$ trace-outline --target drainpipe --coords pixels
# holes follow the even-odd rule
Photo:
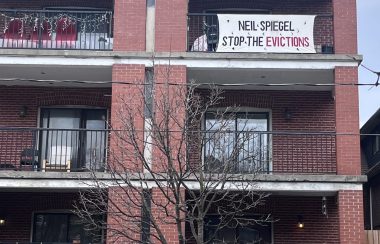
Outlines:
[[[373,211],[372,196],[372,188],[371,185],[369,189],[370,205],[370,222],[371,230],[373,230]]]

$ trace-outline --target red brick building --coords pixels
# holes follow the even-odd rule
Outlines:
[[[260,190],[272,193],[261,212],[270,213],[276,221],[258,231],[263,243],[364,243],[362,183],[367,179],[361,175],[357,85],[348,85],[358,83],[357,67],[362,58],[357,53],[356,0],[257,0],[253,1],[233,0],[114,0],[86,1],[2,0],[0,6],[0,243],[58,242],[65,243],[94,243],[72,211],[80,190],[89,188],[89,170],[104,172],[109,158],[107,154],[112,146],[112,134],[107,129],[109,123],[116,125],[120,95],[128,97],[138,106],[142,106],[139,95],[130,84],[144,80],[148,70],[170,64],[174,82],[185,83],[194,80],[198,83],[227,84],[220,107],[238,106],[255,121],[259,120],[265,125],[261,132],[272,137],[267,170],[258,184]],[[169,224],[163,233],[171,243],[179,243]],[[102,241],[110,243],[130,243],[124,239],[112,239],[102,232]],[[138,128],[145,128],[142,118]],[[299,220],[305,225],[298,229]]]

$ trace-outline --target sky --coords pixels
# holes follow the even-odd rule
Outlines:
[[[380,73],[380,0],[357,0],[358,16],[358,34],[359,54],[363,55],[363,64],[375,71]],[[360,125],[362,126],[380,107],[380,86],[371,88],[367,86],[359,88],[359,95]],[[359,70],[359,83],[375,83],[377,79],[376,75],[360,67]]]

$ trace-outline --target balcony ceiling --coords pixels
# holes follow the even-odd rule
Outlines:
[[[91,82],[100,82],[112,80],[112,67],[108,66],[51,66],[43,65],[39,66],[23,65],[0,65],[0,85],[13,86],[46,86],[53,87],[51,86],[64,87],[111,87],[111,83],[93,84]],[[66,82],[70,80],[79,82]],[[84,81],[91,83],[79,83]],[[16,78],[22,80],[11,80]],[[47,80],[50,82],[43,82]]]
[[[331,90],[333,86],[308,86],[314,84],[334,84],[334,75],[333,70],[319,70],[315,69],[311,70],[303,69],[296,70],[296,69],[221,69],[216,70],[208,69],[191,68],[188,72],[188,78],[198,83],[233,84],[227,89],[241,89],[264,90],[327,90]],[[279,85],[282,84],[290,84],[296,83],[307,84],[302,86],[295,86]],[[276,84],[280,86],[258,86],[257,84]],[[247,85],[243,86],[233,86],[237,84],[256,84],[251,86]]]

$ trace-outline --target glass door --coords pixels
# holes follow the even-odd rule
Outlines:
[[[40,138],[41,158],[42,166],[44,170],[64,170],[68,171],[83,170],[100,170],[104,169],[107,136],[106,129],[106,109],[90,109],[68,108],[45,108],[41,110],[41,125],[42,129]]]
[[[85,168],[95,170],[104,170],[104,168],[106,157],[106,144],[107,140],[106,121],[106,110],[85,110],[84,113],[83,128],[88,129],[84,131],[83,140],[83,152],[86,154],[82,156]]]
[[[42,167],[46,170],[70,170],[73,163],[77,161],[79,148],[79,133],[78,129],[80,128],[80,110],[64,109],[43,109],[41,112],[42,120],[41,120],[43,131],[42,129],[41,144],[41,153]]]
[[[270,137],[268,133],[269,127],[269,117],[268,113],[262,112],[236,113],[227,113],[222,116],[216,116],[211,112],[206,114],[205,125],[205,146],[204,150],[205,158],[205,163],[207,171],[221,172],[227,170],[230,172],[243,173],[268,172],[270,169],[270,154],[269,141]]]
[[[268,131],[268,113],[250,113],[246,114],[242,113],[237,114],[236,127],[237,127],[236,134],[238,142],[239,147],[238,158],[237,171],[241,173],[248,173],[267,172],[269,169],[269,154],[268,133],[264,133]]]

